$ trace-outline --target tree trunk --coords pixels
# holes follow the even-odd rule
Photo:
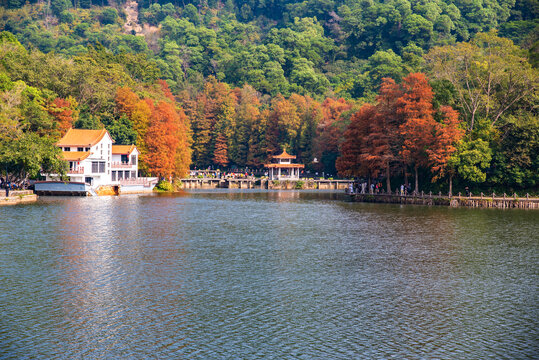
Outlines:
[[[449,178],[449,195],[451,198],[452,194],[452,181],[453,175],[450,175]]]
[[[405,165],[404,170],[404,183],[405,187],[408,187],[409,182],[408,181],[408,175],[407,170]]]
[[[387,193],[390,194],[391,192],[390,172],[390,166],[388,161],[386,169],[386,183]]]
[[[418,182],[418,167],[419,166],[415,165],[415,190],[414,190],[417,195],[419,193]]]

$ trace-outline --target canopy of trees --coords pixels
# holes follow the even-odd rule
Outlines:
[[[54,0],[50,2],[3,0],[0,14],[0,91],[2,96],[0,149],[4,160],[15,151],[11,143],[18,137],[37,136],[53,154],[53,142],[72,126],[82,128],[107,128],[117,143],[136,143],[142,154],[142,171],[164,177],[181,176],[191,167],[261,167],[271,155],[285,148],[307,165],[306,171],[383,179],[390,188],[391,178],[406,182],[411,175],[418,186],[436,189],[446,180],[459,186],[472,181],[492,187],[537,188],[537,161],[538,125],[537,107],[539,6],[532,0],[485,1],[331,0],[216,1],[212,0],[139,1],[138,16],[142,30],[126,31],[125,1]],[[40,171],[27,170],[19,176],[34,176]]]

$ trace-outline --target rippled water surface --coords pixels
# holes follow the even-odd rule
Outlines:
[[[539,354],[539,212],[514,210],[487,210],[347,203],[337,194],[317,192],[205,191],[169,196],[135,196],[84,198],[43,198],[35,205],[0,207],[0,358],[79,358],[92,359],[149,358],[234,359],[355,359],[360,358],[433,359],[537,358]]]

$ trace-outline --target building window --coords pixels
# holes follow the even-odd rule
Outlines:
[[[86,151],[90,151],[90,147],[86,147],[85,150]]]
[[[123,178],[123,171],[118,171],[118,180],[122,180]]]
[[[136,171],[131,171],[131,178],[136,178]]]
[[[112,171],[112,181],[116,181],[116,171]]]
[[[64,147],[64,151],[70,151],[70,147]]]
[[[105,173],[105,162],[92,162],[92,173]]]
[[[80,152],[84,151],[83,148],[84,147],[79,147],[78,146],[77,151]]]
[[[131,163],[132,165],[136,165],[137,163],[137,159],[136,155],[132,155],[131,158]]]
[[[128,155],[126,155],[122,154],[121,157],[121,163],[125,163],[124,164],[129,162],[129,160]]]

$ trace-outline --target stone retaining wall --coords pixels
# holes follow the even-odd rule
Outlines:
[[[9,197],[1,196],[0,197],[0,206],[3,205],[14,205],[24,203],[32,203],[37,201],[38,197],[37,195],[32,193],[32,191],[20,191],[18,192],[22,192],[25,194],[18,194],[14,196],[11,191]]]
[[[431,195],[417,196],[406,196],[382,194],[355,194],[351,195],[352,201],[379,203],[393,203],[406,204],[429,205],[439,205],[455,207],[497,208],[507,209],[508,208],[539,209],[539,198],[509,198],[465,197],[429,196]]]

